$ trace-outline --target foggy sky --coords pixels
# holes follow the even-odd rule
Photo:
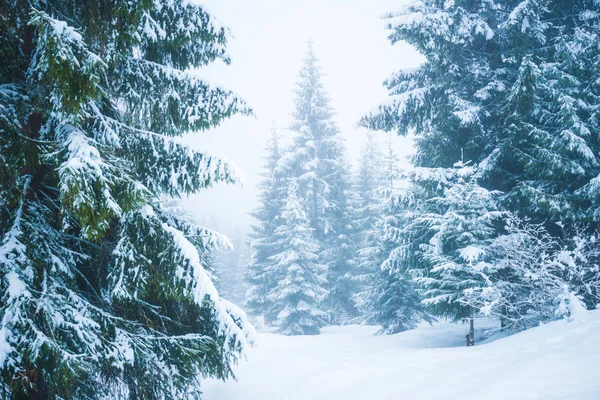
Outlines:
[[[247,215],[256,205],[257,190],[255,186],[258,181],[263,152],[273,123],[280,127],[283,137],[293,134],[285,130],[289,125],[293,108],[293,93],[299,69],[310,38],[324,75],[323,83],[331,98],[331,105],[336,113],[336,121],[346,141],[350,159],[354,164],[367,131],[356,126],[360,117],[386,99],[387,94],[381,83],[392,73],[400,69],[418,66],[423,58],[406,44],[391,45],[388,40],[382,15],[401,6],[407,0],[202,0],[202,4],[224,25],[230,28],[234,37],[227,46],[233,62],[229,66],[218,62],[197,72],[201,77],[238,93],[254,109],[255,117],[236,116],[212,131],[190,135],[184,139],[193,146],[224,158],[238,166],[244,176],[244,186],[218,185],[184,200],[184,204],[198,219],[231,235],[237,229],[245,232],[253,219]],[[409,138],[395,138],[395,147],[398,154],[405,155],[411,151]],[[380,132],[375,135],[383,141],[388,140],[388,134]]]

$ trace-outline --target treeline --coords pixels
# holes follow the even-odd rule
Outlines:
[[[268,149],[260,208],[254,213],[258,220],[254,235],[249,308],[284,333],[314,333],[322,325],[362,321],[382,325],[382,332],[391,333],[413,327],[417,321],[437,316],[460,320],[478,313],[499,318],[504,329],[518,330],[598,305],[600,292],[599,243],[600,61],[600,14],[597,1],[418,1],[386,17],[392,43],[407,41],[426,57],[417,69],[395,73],[385,82],[392,99],[360,120],[369,129],[416,135],[413,168],[396,177],[409,183],[402,191],[388,184],[391,162],[382,159],[372,141],[367,142],[357,173],[351,175],[311,50],[304,64],[297,88],[293,146],[282,151],[274,136]]]

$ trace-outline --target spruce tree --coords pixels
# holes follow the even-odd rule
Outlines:
[[[502,190],[504,201],[512,211],[530,215],[540,221],[547,218],[557,221],[567,218],[586,222],[595,221],[596,188],[595,179],[599,174],[597,138],[591,133],[598,129],[597,109],[599,104],[597,56],[600,40],[594,33],[600,24],[600,14],[595,0],[572,2],[552,1],[465,1],[445,2],[430,0],[414,3],[387,17],[391,42],[407,41],[426,57],[426,61],[420,67],[395,74],[385,83],[394,99],[363,120],[364,124],[376,129],[395,130],[402,134],[413,128],[417,136],[415,164],[422,167],[451,167],[459,154],[481,166],[484,173],[482,184],[492,190]]]
[[[479,173],[477,166],[459,162],[451,169],[416,168],[412,172],[413,185],[419,190],[430,189],[430,195],[419,197],[427,199],[410,206],[406,225],[398,233],[405,239],[405,247],[396,252],[420,286],[422,301],[434,314],[457,320],[469,318],[471,322],[470,343],[473,344],[473,316],[478,313],[500,319],[502,328],[516,331],[538,325],[542,321],[568,314],[584,302],[583,294],[597,298],[598,282],[591,272],[597,268],[594,259],[597,250],[591,245],[596,239],[587,240],[576,237],[575,244],[561,242],[550,234],[543,224],[536,224],[498,207],[501,193],[487,190],[478,184]]]
[[[379,227],[376,227],[377,222],[383,218],[386,210],[385,201],[391,192],[385,188],[387,184],[383,156],[379,147],[370,132],[362,147],[354,180],[355,208],[355,214],[354,225],[356,229],[355,240],[357,247],[356,253],[359,270],[355,277],[357,292],[354,296],[354,300],[360,313],[359,320],[368,323],[376,323],[371,316],[378,308],[372,303],[372,299],[378,289],[384,284],[382,280],[381,267],[387,255],[380,242]]]
[[[325,211],[331,219],[331,231],[327,232],[326,239],[321,243],[322,249],[320,255],[321,260],[327,265],[327,278],[328,282],[327,289],[329,293],[326,304],[329,315],[329,323],[334,324],[343,324],[351,322],[353,318],[358,317],[358,311],[352,298],[357,291],[355,276],[359,273],[356,258],[357,246],[358,246],[356,234],[359,230],[355,225],[356,212],[353,208],[352,198],[354,197],[350,177],[346,175],[346,171],[351,171],[350,166],[343,160],[335,173],[339,174],[337,182],[332,182],[330,192],[330,207]]]
[[[489,191],[477,185],[477,169],[458,161],[453,169],[440,170],[438,174],[431,175],[429,170],[425,170],[425,176],[418,176],[424,171],[417,169],[413,172],[416,180],[428,180],[429,184],[444,188],[441,194],[430,198],[414,216],[413,221],[407,226],[407,230],[428,239],[428,243],[421,244],[418,254],[422,272],[417,275],[417,280],[423,287],[422,294],[424,303],[434,310],[435,314],[458,320],[473,316],[473,305],[470,296],[483,290],[490,282],[486,277],[491,266],[487,261],[491,254],[490,246],[497,233],[495,226],[503,217],[503,213],[498,211],[497,200],[499,193]]]
[[[355,268],[352,238],[351,182],[344,143],[334,120],[334,113],[329,104],[329,99],[322,82],[323,75],[310,42],[308,51],[302,65],[296,91],[294,119],[290,129],[296,133],[292,146],[282,158],[280,168],[288,176],[296,179],[299,186],[299,195],[316,239],[322,250],[321,259],[328,267],[328,287],[330,294],[328,300],[331,322],[339,323],[357,314],[351,299],[353,290],[351,280]]]
[[[598,138],[592,133],[598,130],[598,59],[600,14],[595,0],[567,2],[557,0],[539,1],[446,1],[426,0],[413,3],[386,17],[392,43],[405,41],[414,46],[427,60],[419,68],[397,72],[385,82],[393,100],[361,120],[366,127],[405,134],[414,130],[417,150],[412,162],[431,178],[451,168],[457,157],[473,161],[481,173],[475,184],[491,193],[499,191],[498,208],[517,218],[530,217],[533,224],[543,223],[551,235],[545,238],[560,246],[557,240],[576,245],[564,232],[572,231],[573,223],[582,223],[587,235],[592,235],[598,221]],[[420,180],[412,182],[417,204],[422,204],[432,197],[443,198],[434,180]],[[419,236],[417,229],[411,236],[417,249],[429,245],[427,236]],[[598,303],[586,291],[579,291],[588,304]],[[493,237],[503,234],[503,224],[496,224]]]
[[[313,233],[297,193],[298,186],[293,178],[289,186],[287,199],[281,215],[282,223],[276,230],[280,252],[270,258],[274,263],[268,270],[278,278],[276,286],[269,291],[268,297],[277,313],[275,325],[280,333],[287,335],[315,335],[326,322],[327,315],[321,308],[321,304],[328,293],[323,287],[326,282],[325,276],[326,267],[319,263],[319,247],[313,237]]]
[[[225,47],[228,35],[203,8],[182,0],[144,2],[48,1],[10,1],[0,4],[0,293],[1,398],[63,399],[112,398],[151,399],[200,397],[200,379],[209,376],[224,379],[231,376],[231,365],[252,339],[252,329],[238,308],[220,298],[213,284],[207,255],[224,241],[211,230],[193,225],[163,206],[161,198],[194,193],[216,182],[236,182],[235,170],[221,160],[183,146],[176,138],[185,133],[210,129],[232,114],[248,112],[244,104],[231,93],[189,75],[186,71],[220,59],[228,63]]]
[[[262,316],[267,324],[273,324],[276,318],[276,313],[271,312],[272,306],[268,297],[269,291],[276,285],[277,281],[270,273],[273,262],[271,257],[280,251],[278,240],[275,234],[276,229],[282,223],[280,218],[286,199],[288,182],[284,175],[277,167],[282,155],[279,142],[280,135],[276,128],[273,128],[266,150],[265,163],[262,169],[262,180],[259,185],[260,190],[258,207],[253,211],[252,215],[258,222],[252,226],[252,231],[250,235],[252,253],[250,261],[247,267],[246,280],[249,287],[246,296],[246,305],[250,313],[256,317]]]
[[[381,206],[387,194],[389,193],[390,185],[386,175],[388,166],[384,161],[384,157],[379,146],[375,141],[372,133],[370,133],[365,141],[359,157],[358,166],[354,180],[354,191],[356,198],[354,225],[357,237],[356,241],[361,247],[365,247],[366,235],[368,231],[372,230],[378,218],[381,214]]]
[[[410,275],[407,265],[399,256],[404,245],[402,232],[404,225],[408,223],[406,216],[407,210],[410,205],[410,196],[406,192],[395,189],[395,181],[400,177],[396,156],[389,141],[385,155],[380,153],[372,137],[369,137],[361,155],[357,191],[360,195],[362,216],[361,225],[362,238],[358,257],[361,273],[357,278],[361,290],[354,297],[361,314],[362,323],[382,326],[377,334],[392,334],[416,327],[417,323],[423,320],[430,320],[425,311]]]
[[[415,328],[418,322],[431,320],[422,303],[415,284],[411,279],[409,268],[404,257],[406,252],[403,234],[403,227],[407,224],[405,210],[409,199],[406,194],[398,193],[392,195],[388,193],[388,199],[380,206],[381,215],[371,231],[367,233],[367,245],[359,251],[361,263],[364,273],[360,278],[363,290],[354,297],[362,313],[363,323],[382,326],[377,334],[392,334]]]
[[[573,238],[565,241],[557,239],[542,223],[534,223],[505,212],[502,233],[493,240],[488,249],[489,253],[481,261],[485,266],[478,271],[487,283],[466,293],[469,302],[484,315],[497,317],[501,322],[502,328],[516,331],[536,326],[541,322],[561,316],[572,317],[582,309],[595,307],[600,296],[600,282],[598,275],[598,259],[599,251],[597,237],[580,231],[564,232],[563,236]]]

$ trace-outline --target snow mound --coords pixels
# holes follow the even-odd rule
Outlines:
[[[446,323],[420,326],[414,330],[390,336],[373,336],[378,328],[355,326],[325,328],[320,336],[287,337],[265,332],[259,336],[259,347],[249,352],[248,361],[240,364],[235,370],[238,381],[206,381],[205,388],[205,400],[382,400],[419,399],[508,400],[551,399],[600,400],[600,310],[586,312],[586,317],[569,322],[565,320],[549,323],[509,337],[493,337],[474,347],[463,347],[468,326]],[[494,324],[477,321],[480,326],[476,338],[495,328]]]

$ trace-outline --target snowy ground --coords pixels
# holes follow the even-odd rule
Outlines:
[[[373,327],[348,326],[323,329],[323,335],[309,337],[287,337],[266,333],[259,336],[260,346],[250,352],[248,360],[236,368],[237,382],[208,381],[205,386],[205,400],[329,400],[480,399],[527,399],[600,400],[600,310],[585,314],[583,320],[568,322],[563,320],[547,324],[510,337],[489,339],[472,348],[463,347],[468,326],[442,323],[391,336],[373,336]]]

